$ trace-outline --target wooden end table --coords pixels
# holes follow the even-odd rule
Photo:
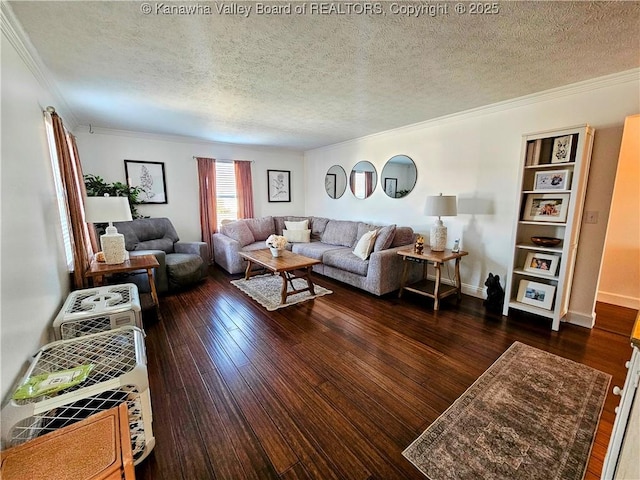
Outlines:
[[[288,296],[305,291],[309,291],[311,295],[315,295],[314,285],[311,279],[311,273],[313,265],[320,264],[319,260],[314,259],[285,250],[281,251],[281,256],[277,257],[273,257],[269,249],[244,252],[239,252],[240,256],[248,261],[247,267],[245,273],[245,279],[247,280],[252,276],[257,274],[251,270],[253,265],[259,265],[263,269],[280,275],[282,279],[281,300],[281,304],[285,304]],[[300,289],[296,290],[293,284],[294,278],[304,278],[307,282],[307,288]],[[292,290],[287,289],[289,284]]]
[[[459,267],[460,261],[462,257],[469,254],[465,251],[454,252],[447,250],[440,252],[433,252],[427,246],[420,255],[412,250],[401,250],[396,253],[403,257],[404,265],[400,289],[397,298],[401,298],[404,289],[434,299],[434,310],[438,311],[441,299],[457,293],[458,301],[461,301],[461,283]],[[441,284],[441,268],[444,263],[451,260],[455,260],[455,286]],[[423,278],[419,281],[407,286],[407,278],[409,267],[412,261],[423,264]],[[435,281],[428,280],[428,264],[432,264],[435,270]]]
[[[96,285],[100,285],[104,284],[104,277],[110,275],[121,273],[126,273],[138,270],[146,270],[150,287],[152,302],[159,314],[159,302],[154,277],[154,268],[160,267],[155,255],[147,255],[133,256],[121,264],[109,264],[102,262],[97,262],[95,258],[91,261],[89,269],[85,272],[85,276],[93,281]]]

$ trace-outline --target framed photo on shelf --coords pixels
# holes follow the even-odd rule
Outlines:
[[[566,222],[567,217],[570,194],[566,193],[547,193],[539,194],[535,193],[527,195],[522,219],[526,221],[554,222],[561,223]]]
[[[541,171],[535,173],[534,190],[538,191],[545,190],[568,190],[570,185],[571,171],[569,170],[555,170],[551,171]]]
[[[526,257],[523,269],[528,272],[552,276],[556,275],[558,269],[560,256],[558,255],[549,254],[538,252],[529,252]]]
[[[551,163],[566,163],[571,161],[572,139],[572,135],[565,135],[567,136],[557,137],[554,140],[551,159]]]
[[[126,180],[129,187],[137,187],[141,189],[141,193],[138,197],[141,203],[152,204],[167,204],[166,180],[164,163],[160,162],[124,160]]]
[[[526,304],[549,310],[551,310],[556,287],[552,285],[525,280],[524,279],[520,281],[517,297],[517,301]]]
[[[397,178],[393,178],[389,177],[390,178],[384,178],[384,190],[386,194],[390,197],[394,198],[396,197],[397,189]]]
[[[290,171],[274,170],[267,170],[268,180],[268,202],[290,202],[291,198]]]

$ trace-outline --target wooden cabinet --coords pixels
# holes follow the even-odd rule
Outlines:
[[[594,135],[594,129],[587,125],[523,135],[518,181],[517,212],[512,239],[512,252],[506,283],[506,296],[503,314],[507,315],[510,309],[525,311],[551,319],[552,330],[558,330],[561,321],[567,314],[576,257]],[[541,245],[532,242],[533,237],[556,239],[557,245]]]

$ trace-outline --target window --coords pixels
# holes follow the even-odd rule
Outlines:
[[[358,198],[365,198],[368,196],[366,192],[366,176],[365,172],[355,172],[355,190],[354,195]]]
[[[216,161],[216,194],[217,214],[218,228],[220,227],[222,220],[236,220],[238,217],[238,206],[234,162]]]
[[[72,249],[71,232],[71,227],[67,205],[66,192],[62,180],[55,142],[53,127],[51,116],[48,112],[45,112],[45,126],[49,148],[56,194],[57,199],[58,209],[66,258],[69,271],[74,271],[74,258]]]

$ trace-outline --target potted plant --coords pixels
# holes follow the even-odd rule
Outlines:
[[[124,196],[128,197],[130,208],[133,219],[140,218],[144,217],[138,213],[136,206],[141,203],[138,198],[143,189],[139,187],[130,187],[122,182],[107,183],[104,179],[99,176],[89,174],[84,176],[84,180],[87,196],[103,196],[107,194],[110,196]]]

